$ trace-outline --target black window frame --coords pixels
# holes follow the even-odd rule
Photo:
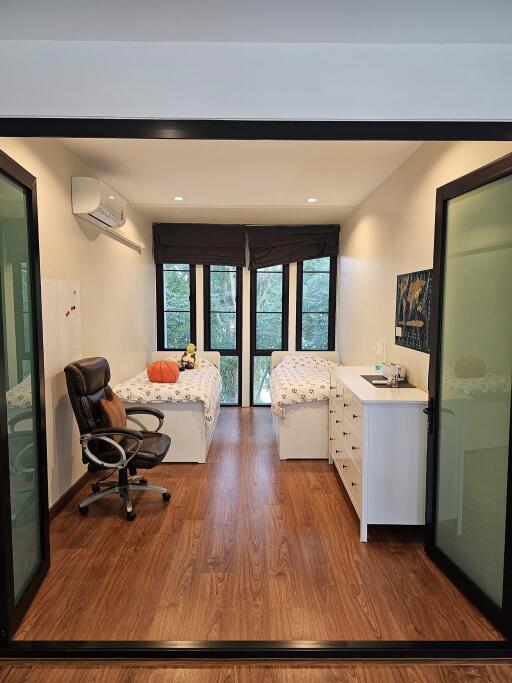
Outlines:
[[[335,330],[336,318],[337,286],[337,256],[330,256],[329,279],[329,285],[328,310],[323,313],[328,315],[328,339],[327,348],[321,349],[302,349],[303,303],[303,262],[297,262],[297,269],[296,306],[296,349],[299,351],[305,350],[310,351],[335,351],[335,346],[336,328]],[[314,271],[321,273],[326,271]],[[307,259],[311,261],[317,259]]]
[[[278,350],[285,350],[288,348],[289,310],[289,264],[282,264],[282,310],[268,313],[277,313],[281,314],[282,318],[281,349],[261,349],[256,347],[257,301],[257,283],[258,271],[266,272],[264,268],[251,270],[250,281],[250,384],[249,388],[250,394],[250,405],[253,407],[268,407],[271,403],[256,403],[254,400],[254,361],[256,356],[271,356],[272,352]]]
[[[204,313],[204,348],[208,351],[215,351],[219,352],[221,356],[234,356],[238,357],[238,401],[235,403],[221,403],[222,406],[229,407],[240,407],[242,404],[242,353],[243,341],[242,337],[243,279],[243,268],[235,265],[236,271],[236,348],[226,349],[216,348],[212,347],[211,342],[211,272],[224,272],[212,270],[216,264],[203,266],[203,291]],[[218,264],[221,266],[226,264]]]
[[[165,313],[172,312],[184,312],[182,311],[166,310],[164,307],[164,280],[163,276],[164,270],[164,264],[160,264],[156,264],[156,310],[157,332],[157,351],[183,351],[183,348],[176,348],[165,345]],[[196,266],[188,263],[190,271],[190,292],[189,296],[190,302],[190,343],[196,344],[197,335],[196,332],[197,321],[196,302]],[[177,264],[165,264],[166,265],[179,265]]]

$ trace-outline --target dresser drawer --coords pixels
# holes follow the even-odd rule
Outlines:
[[[342,460],[342,470],[341,474],[344,485],[357,513],[360,518],[361,516],[362,482],[362,476],[350,456],[343,455]]]
[[[343,403],[343,417],[350,422],[359,436],[362,437],[363,413],[363,405],[360,400],[345,388]]]
[[[345,421],[344,424],[348,426],[343,428],[343,446],[346,452],[351,458],[359,472],[363,473],[363,448],[362,441],[357,434],[352,424]]]

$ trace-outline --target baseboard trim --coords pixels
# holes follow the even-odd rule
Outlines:
[[[49,509],[49,520],[52,521],[62,510],[73,497],[91,477],[91,473],[90,474],[87,470],[50,508]]]

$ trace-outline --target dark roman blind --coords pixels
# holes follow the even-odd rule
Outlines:
[[[250,268],[254,269],[330,256],[338,256],[340,225],[291,225],[289,226],[247,226],[250,260]]]
[[[246,243],[245,226],[229,224],[191,224],[157,223],[153,225],[154,258],[156,264],[175,263],[214,265],[245,266],[245,249]]]

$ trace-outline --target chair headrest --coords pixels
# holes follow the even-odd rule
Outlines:
[[[68,377],[72,378],[73,384],[77,393],[82,396],[87,396],[93,394],[108,385],[111,376],[110,369],[108,362],[105,358],[99,357],[93,357],[76,361],[66,366],[65,372]]]

